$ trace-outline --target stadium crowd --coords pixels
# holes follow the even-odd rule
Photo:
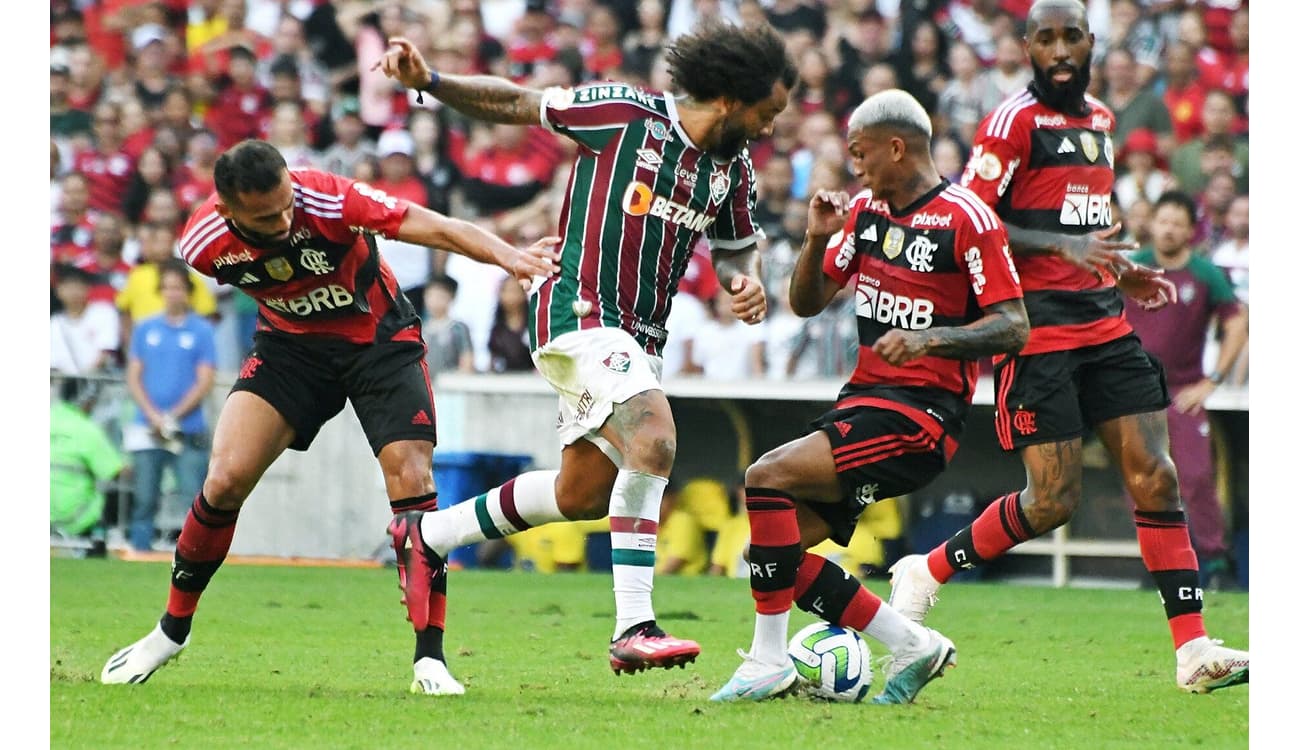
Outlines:
[[[314,167],[367,181],[381,190],[477,223],[521,246],[554,231],[574,145],[539,127],[478,124],[396,85],[373,67],[393,35],[410,39],[440,72],[499,74],[538,87],[615,79],[670,90],[663,45],[706,15],[744,23],[764,19],[783,33],[799,71],[799,82],[771,137],[750,145],[759,180],[758,219],[766,235],[762,263],[771,309],[763,324],[750,328],[733,319],[701,243],[674,303],[663,375],[721,379],[846,377],[857,356],[854,302],[845,294],[813,319],[797,318],[784,299],[807,219],[807,198],[820,189],[856,191],[842,137],[848,115],[864,97],[894,86],[914,94],[933,116],[935,161],[945,178],[960,181],[976,126],[999,102],[1032,80],[1020,39],[1030,0],[445,0],[51,0],[51,369],[66,376],[125,373],[134,327],[164,310],[158,280],[189,212],[212,193],[215,157],[245,137],[263,138],[279,149],[290,166]],[[1248,302],[1248,0],[1087,0],[1091,27],[1097,38],[1089,91],[1117,114],[1112,159],[1118,174],[1111,206],[1125,236],[1149,247],[1153,206],[1162,193],[1175,188],[1190,194],[1198,207],[1192,249],[1226,271],[1241,302]],[[525,292],[504,272],[443,251],[378,238],[381,251],[423,319],[431,371],[530,372]],[[217,371],[236,371],[256,325],[256,305],[241,293],[195,274],[189,307],[215,324]],[[1227,381],[1241,385],[1248,377],[1244,352]]]

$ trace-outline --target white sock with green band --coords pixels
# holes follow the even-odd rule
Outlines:
[[[664,491],[668,483],[667,478],[641,472],[621,469],[618,473],[611,495],[609,510],[613,583],[617,616],[614,639],[632,626],[654,618],[652,594],[659,513]]]
[[[425,514],[421,523],[421,533],[426,545],[445,558],[451,550],[464,545],[500,538],[546,523],[568,520],[559,511],[554,489],[558,470],[528,472],[473,498],[468,499],[444,510]]]

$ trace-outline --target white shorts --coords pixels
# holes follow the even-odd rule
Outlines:
[[[661,390],[662,359],[645,353],[630,334],[620,329],[603,327],[569,332],[552,339],[531,354],[536,368],[559,395],[558,433],[563,445],[568,446],[585,436],[609,455],[607,442],[596,434],[611,414],[614,406],[646,391]],[[616,464],[622,462],[611,455]]]

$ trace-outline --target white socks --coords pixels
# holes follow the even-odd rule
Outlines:
[[[767,664],[784,665],[788,659],[788,626],[790,610],[777,614],[756,614],[754,636],[749,655],[751,659]]]
[[[909,619],[883,601],[874,616],[867,624],[864,632],[884,644],[894,653],[915,649],[927,642],[928,638],[925,628]]]
[[[637,471],[620,469],[611,494],[609,509],[612,567],[617,619],[613,638],[617,638],[631,626],[654,618],[651,596],[653,582],[659,513],[667,478]]]
[[[567,520],[559,511],[554,488],[558,470],[528,472],[484,493],[443,510],[425,514],[421,522],[421,533],[426,545],[445,558],[451,550],[464,545],[500,538],[546,523]]]

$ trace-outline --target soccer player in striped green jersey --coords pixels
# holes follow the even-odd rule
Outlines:
[[[553,521],[610,517],[616,621],[609,657],[615,673],[684,665],[698,656],[699,644],[667,635],[656,624],[651,600],[659,508],[676,452],[675,424],[660,382],[669,306],[696,242],[703,236],[711,242],[713,264],[740,320],[758,324],[767,312],[756,243],[763,235],[751,215],[756,196],[754,173],[746,148],[748,141],[771,134],[773,119],[785,108],[797,74],[780,36],[769,27],[707,23],[674,41],[666,55],[678,94],[656,92],[617,82],[593,83],[572,88],[528,89],[498,77],[439,75],[407,40],[395,39],[376,67],[408,87],[426,92],[466,115],[489,122],[540,125],[575,141],[578,147],[559,220],[560,272],[532,284],[530,322],[534,364],[559,395],[559,432],[563,447],[560,471],[532,471],[447,510],[396,519],[390,530],[398,547],[420,550],[414,566],[440,576],[446,554],[457,546],[503,536]],[[420,599],[408,595],[408,608]]]

